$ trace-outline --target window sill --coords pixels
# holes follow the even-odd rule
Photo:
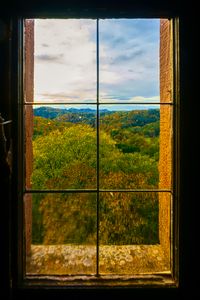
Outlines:
[[[31,250],[31,254],[27,262],[27,267],[26,286],[48,285],[53,286],[105,286],[126,286],[139,285],[174,286],[175,284],[170,275],[170,265],[162,248],[160,245],[146,245],[102,246],[99,247],[99,264],[100,276],[95,276],[96,247],[85,245],[32,245]]]

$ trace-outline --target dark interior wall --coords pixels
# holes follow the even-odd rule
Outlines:
[[[122,17],[129,16],[137,17],[180,16],[180,94],[181,98],[180,133],[180,191],[181,195],[180,212],[180,288],[171,290],[148,289],[110,290],[89,290],[47,291],[26,291],[16,290],[12,291],[9,287],[10,263],[15,248],[9,240],[9,227],[12,219],[11,233],[12,241],[17,242],[14,235],[16,224],[14,209],[8,205],[16,200],[10,196],[11,188],[9,178],[9,169],[5,165],[0,165],[0,199],[1,203],[0,216],[0,255],[3,265],[0,270],[0,299],[9,299],[9,293],[15,299],[34,299],[42,295],[44,299],[76,299],[91,296],[91,299],[98,296],[114,299],[118,296],[125,297],[127,292],[127,297],[145,299],[153,296],[157,299],[184,299],[185,296],[190,297],[197,289],[197,279],[196,272],[198,261],[195,251],[198,237],[196,217],[196,208],[198,204],[197,181],[198,175],[197,163],[199,155],[197,151],[198,131],[198,114],[197,73],[197,46],[198,38],[196,20],[195,16],[196,8],[183,1],[168,1],[144,0],[136,1],[132,0],[116,1],[83,1],[79,0],[63,1],[59,0],[55,1],[36,0],[25,1],[21,0],[12,2],[8,0],[5,4],[1,4],[0,17],[0,112],[6,120],[10,119],[17,120],[17,115],[12,102],[16,94],[15,87],[16,67],[13,63],[15,56],[16,39],[15,32],[12,27],[12,21],[18,17],[36,17],[40,15],[47,16],[76,16],[80,14],[89,17],[92,10],[92,16],[111,17],[117,14]],[[10,138],[14,138],[17,129],[12,127],[15,122],[10,126],[6,127],[7,146],[9,147]],[[17,263],[12,268],[16,269]]]
[[[139,16],[142,14],[147,16],[152,13],[156,16],[174,14],[178,13],[180,4],[182,7],[181,1],[176,1],[170,0],[166,1],[152,0],[139,0],[141,1],[132,0],[116,1],[112,0],[108,1],[104,0],[87,0],[83,1],[79,0],[69,0],[65,1],[59,0],[43,0],[27,1],[23,0],[13,1],[8,0],[5,4],[1,11],[8,15],[11,14],[16,16],[24,14],[25,16],[41,13],[45,16],[60,14],[60,15],[65,14],[72,16],[80,13],[83,17],[83,13],[87,17],[89,14],[91,17],[91,9],[93,12],[94,17],[101,14],[101,17],[111,15],[115,16],[117,12],[117,14],[125,15],[130,14],[131,16],[133,12]]]
[[[198,258],[197,254],[198,230],[199,226],[197,221],[198,217],[197,203],[199,198],[198,193],[199,154],[198,145],[199,120],[198,116],[199,112],[197,108],[198,104],[198,94],[197,90],[198,86],[198,65],[197,63],[198,59],[197,52],[198,54],[197,39],[197,19],[194,12],[189,11],[185,11],[181,16],[180,21],[180,94],[181,99],[180,116],[180,152],[179,156],[180,164],[180,232],[180,279],[182,291],[184,291],[189,298],[195,291],[199,294],[197,287]]]
[[[0,281],[1,291],[3,287],[6,293],[8,293],[9,289],[10,266],[9,251],[9,247],[10,213],[9,215],[10,207],[10,171],[9,166],[5,160],[7,152],[10,146],[10,139],[7,137],[11,135],[11,124],[3,126],[6,128],[4,128],[0,124],[0,200],[1,204],[0,215],[0,256],[2,259],[2,268],[0,272]],[[10,42],[9,35],[10,23],[8,20],[4,21],[0,19],[0,105],[1,123],[3,119],[6,121],[11,119],[11,111],[9,103],[10,93]]]

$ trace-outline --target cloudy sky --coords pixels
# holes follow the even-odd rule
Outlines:
[[[96,29],[96,20],[72,19],[65,20],[47,19],[35,19],[35,46],[34,53],[35,57],[34,74],[34,97],[35,101],[44,102],[79,102],[88,103],[96,101],[97,90]],[[99,21],[99,98],[101,102],[106,102],[117,103],[125,101],[131,103],[137,101],[159,101],[159,20],[153,19],[106,19]]]

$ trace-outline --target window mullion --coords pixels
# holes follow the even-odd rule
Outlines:
[[[97,19],[96,26],[97,24],[96,31],[96,52],[97,76],[97,83],[96,88],[97,88],[96,92],[97,98],[96,97],[97,103],[97,122],[96,126],[97,126],[96,130],[97,136],[97,243],[96,262],[96,275],[99,276],[99,19]]]

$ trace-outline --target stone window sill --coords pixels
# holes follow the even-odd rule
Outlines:
[[[68,274],[75,275],[86,274],[91,275],[95,275],[96,261],[96,246],[82,245],[31,245],[31,254],[27,260],[26,271],[26,275],[64,275]],[[122,246],[107,245],[99,247],[99,264],[100,274],[104,275],[107,274],[150,274],[162,272],[169,272],[170,268],[169,260],[167,258],[160,245],[124,245]]]

